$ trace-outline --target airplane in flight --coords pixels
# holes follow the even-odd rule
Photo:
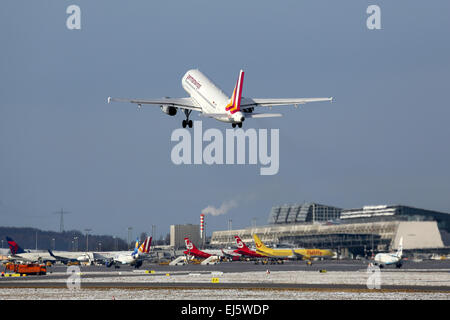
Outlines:
[[[401,260],[402,258],[403,244],[403,237],[401,237],[399,241],[397,252],[393,253],[379,253],[374,257],[375,265],[377,265],[381,268],[382,268],[386,265],[391,265],[395,264],[397,268],[401,268],[402,264]]]
[[[274,258],[299,259],[304,259],[309,260],[314,257],[331,257],[335,255],[331,250],[321,249],[313,249],[293,248],[273,249],[266,246],[255,233],[253,236],[257,250],[255,252]]]
[[[240,71],[231,99],[205,75],[200,71],[195,68],[186,72],[182,79],[182,87],[189,95],[189,97],[177,98],[147,99],[127,99],[108,97],[108,103],[113,101],[120,102],[127,102],[135,104],[140,108],[144,104],[155,105],[160,106],[162,112],[170,116],[175,116],[178,111],[183,112],[186,118],[182,123],[183,128],[187,127],[192,128],[193,122],[189,118],[193,110],[200,112],[202,116],[213,118],[219,121],[227,123],[231,123],[234,129],[237,125],[240,129],[244,121],[248,118],[258,118],[281,117],[281,113],[260,113],[254,112],[256,107],[267,107],[291,105],[296,106],[312,102],[333,101],[333,97],[327,98],[251,98],[242,97],[242,93],[244,76],[244,70]]]

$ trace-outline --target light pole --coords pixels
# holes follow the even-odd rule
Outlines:
[[[93,230],[91,229],[87,229],[83,230],[86,232],[86,252],[90,251],[88,249],[88,240],[89,232]]]
[[[229,246],[232,240],[231,239],[231,237],[232,223],[232,219],[229,219],[228,222],[228,244]]]
[[[55,238],[52,238],[52,247],[54,251],[55,249]]]
[[[132,227],[128,227],[127,229],[128,233],[127,235],[128,239],[127,237],[128,246],[128,250],[130,250],[131,234],[132,229],[133,229]]]
[[[118,242],[116,236],[113,236],[114,244],[115,251],[118,251]]]
[[[74,237],[75,245],[75,251],[78,251],[78,237]]]

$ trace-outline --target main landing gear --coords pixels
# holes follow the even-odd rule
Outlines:
[[[182,127],[185,128],[188,126],[190,128],[192,128],[193,124],[192,120],[183,120],[182,123]]]
[[[232,127],[235,128],[236,128],[236,126],[237,124],[239,128],[242,128],[242,122],[239,123],[235,124],[237,123],[232,123]]]
[[[192,128],[193,124],[192,120],[189,120],[189,117],[192,111],[193,110],[190,110],[184,109],[184,112],[186,116],[186,120],[183,120],[182,123],[182,127],[185,128],[188,126],[190,128]]]

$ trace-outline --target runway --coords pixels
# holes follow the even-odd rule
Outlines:
[[[127,289],[131,290],[140,289],[241,289],[264,290],[309,290],[328,291],[369,292],[373,290],[364,285],[338,284],[301,284],[279,283],[221,283],[177,282],[154,283],[132,282],[85,282],[81,284],[80,289]],[[450,286],[428,286],[394,285],[385,285],[379,291],[386,292],[437,292],[450,294]],[[35,288],[44,289],[48,288],[61,289],[67,289],[67,284],[64,282],[47,282],[33,283],[24,281],[19,283],[1,283],[0,288],[4,289],[7,288]]]
[[[302,261],[271,265],[256,265],[251,262],[236,262],[205,266],[199,265],[171,266],[145,263],[138,271],[126,265],[118,269],[101,266],[82,266],[78,274],[80,281],[79,291],[71,293],[71,297],[85,294],[86,290],[99,293],[97,298],[101,299],[101,292],[115,291],[117,295],[129,297],[130,292],[138,292],[145,298],[162,296],[166,299],[173,297],[183,298],[186,291],[189,291],[191,296],[221,298],[216,292],[233,292],[232,297],[245,292],[247,296],[268,297],[301,298],[307,295],[320,295],[321,299],[344,294],[361,297],[372,296],[376,293],[382,298],[390,294],[389,299],[396,298],[395,292],[407,299],[417,297],[421,299],[450,299],[450,261],[406,262],[401,269],[389,267],[380,270],[380,289],[369,289],[368,280],[371,275],[367,271],[366,261],[318,261],[309,267]],[[27,299],[27,290],[32,289],[40,290],[44,296],[55,290],[54,298],[59,298],[58,293],[67,291],[70,274],[66,274],[67,266],[53,266],[46,276],[32,276],[0,279],[0,287],[2,291],[9,290]],[[296,294],[286,295],[279,292],[290,292]]]

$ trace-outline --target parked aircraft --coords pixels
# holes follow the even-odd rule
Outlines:
[[[296,248],[276,249],[268,248],[259,238],[256,234],[253,234],[254,241],[257,249],[256,252],[274,258],[300,259],[310,259],[313,257],[331,257],[335,255],[332,251],[323,249],[310,249]]]
[[[386,265],[390,265],[395,264],[397,268],[401,268],[402,264],[401,260],[402,258],[403,244],[403,237],[401,237],[399,241],[398,249],[397,252],[393,253],[379,253],[374,257],[375,264],[382,268]]]
[[[267,255],[264,255],[248,248],[246,244],[241,240],[239,236],[235,236],[235,237],[237,244],[238,249],[237,249],[233,251],[241,255],[253,258],[267,258]]]
[[[192,256],[203,259],[209,258],[211,256],[217,256],[223,258],[228,258],[232,260],[233,261],[238,260],[240,259],[240,255],[235,253],[233,250],[219,249],[210,249],[200,250],[196,247],[194,243],[193,244],[187,236],[185,239],[186,249],[183,253],[189,256]]]
[[[22,248],[10,237],[6,237],[7,242],[9,246],[11,254],[8,256],[8,260],[12,261],[35,262],[52,262],[52,263],[56,261],[56,259],[52,257],[46,252],[32,252],[29,250],[26,251]]]
[[[124,253],[114,256],[110,262],[106,263],[106,267],[110,267],[114,264],[118,265],[121,264],[128,264],[133,266],[138,269],[143,263],[144,256],[150,252],[152,237],[147,237],[143,243],[139,247],[139,239],[136,240],[135,249],[131,252]]]

